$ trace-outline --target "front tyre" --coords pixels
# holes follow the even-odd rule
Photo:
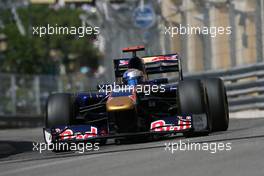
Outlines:
[[[61,93],[57,93],[50,96],[49,96],[46,108],[45,124],[46,128],[49,128],[60,125],[69,125],[73,123],[74,122],[75,114],[75,106],[74,102],[73,97],[71,94]]]
[[[183,134],[187,137],[198,136],[208,135],[211,130],[212,126],[211,120],[209,115],[208,106],[208,102],[207,104],[208,99],[207,94],[205,88],[200,80],[183,80],[185,81],[180,81],[178,87],[178,99],[179,113],[182,114],[194,114],[192,115],[199,114],[205,114],[207,118],[207,125],[206,123],[207,128],[202,132],[187,132]],[[197,116],[193,116],[193,119],[198,117]]]
[[[226,90],[223,81],[219,78],[208,78],[203,81],[204,84],[207,90],[208,97],[209,103],[209,109],[212,120],[212,130],[215,131],[225,131],[228,129],[229,123],[229,116],[228,103],[227,99]]]

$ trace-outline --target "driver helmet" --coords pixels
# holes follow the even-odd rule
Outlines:
[[[141,84],[144,80],[144,76],[143,72],[137,69],[128,69],[123,75],[123,83],[129,85],[134,85]]]

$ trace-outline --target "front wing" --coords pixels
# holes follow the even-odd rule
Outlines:
[[[204,114],[194,114],[192,115],[177,115],[173,117],[164,117],[161,119],[153,120],[150,124],[149,130],[147,131],[131,133],[119,133],[110,135],[106,124],[86,125],[81,125],[57,126],[52,128],[44,128],[43,130],[45,142],[49,144],[59,142],[76,142],[96,140],[112,138],[117,138],[128,137],[132,136],[135,137],[139,135],[165,134],[172,134],[190,132],[203,132],[208,131],[208,125],[207,116]]]

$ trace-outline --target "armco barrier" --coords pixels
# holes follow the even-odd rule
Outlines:
[[[0,122],[4,122],[3,126],[30,126],[29,122],[35,124],[42,124],[43,122],[44,107],[47,98],[50,93],[55,91],[72,91],[65,88],[70,88],[74,91],[83,91],[90,86],[83,84],[92,82],[95,86],[97,82],[101,83],[107,81],[96,79],[97,80],[87,79],[88,78],[72,81],[66,80],[62,78],[54,76],[33,76],[1,74],[0,79],[1,84],[0,89],[1,100],[0,101]],[[257,64],[234,68],[227,70],[210,71],[194,74],[185,74],[185,78],[199,78],[220,77],[224,80],[227,91],[230,112],[253,109],[264,109],[264,63]],[[175,81],[175,79],[171,79],[170,81]],[[79,88],[75,88],[78,84]]]
[[[229,108],[231,112],[243,110],[254,109],[264,109],[264,63],[257,64],[240,67],[237,67],[227,70],[209,71],[201,73],[193,74],[185,74],[185,78],[200,78],[221,77],[224,81],[226,86],[229,104],[230,108]]]

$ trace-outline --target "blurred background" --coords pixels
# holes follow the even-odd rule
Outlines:
[[[53,92],[70,92],[95,90],[98,83],[110,83],[114,80],[112,60],[127,56],[122,54],[121,49],[125,47],[136,45],[145,45],[146,49],[145,55],[150,55],[174,53],[179,53],[182,58],[184,75],[191,77],[203,76],[201,77],[221,76],[225,81],[227,87],[230,106],[230,110],[234,112],[249,109],[264,109],[263,89],[264,83],[264,4],[263,0],[132,0],[0,0],[0,123],[12,125],[29,123],[37,120],[41,125],[41,118],[44,113],[46,98]],[[86,35],[82,37],[71,35],[48,35],[41,37],[33,35],[32,28],[38,26],[47,26],[48,24],[62,26],[83,26],[100,27],[100,35]],[[231,27],[232,33],[228,35],[217,35],[216,37],[200,34],[170,36],[165,34],[164,28],[169,26],[174,27],[180,25],[205,27]]]

